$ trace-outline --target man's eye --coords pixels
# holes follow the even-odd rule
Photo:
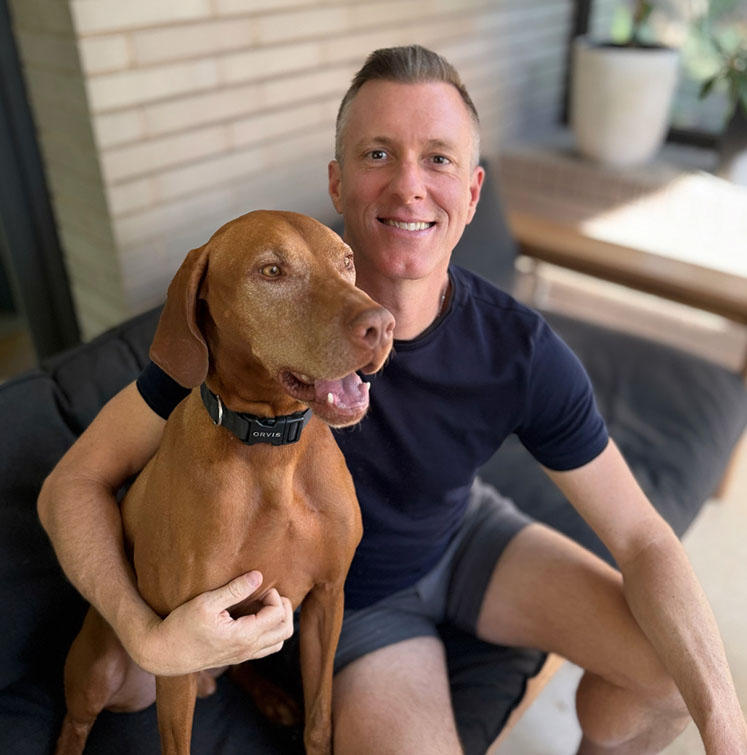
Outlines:
[[[386,158],[387,154],[384,150],[376,149],[369,152],[369,157],[374,160],[382,160]]]
[[[260,272],[264,277],[271,278],[276,278],[280,276],[282,272],[280,267],[275,264],[264,265],[260,270]]]
[[[437,155],[433,157],[433,162],[439,165],[447,165],[451,163],[451,161],[448,157],[441,155]]]

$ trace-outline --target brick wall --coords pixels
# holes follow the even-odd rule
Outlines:
[[[477,105],[483,124],[483,155],[490,159],[505,140],[553,126],[559,111],[565,51],[572,5],[569,0],[314,0],[11,0],[10,4],[80,321],[86,338],[162,300],[169,280],[189,249],[200,244],[225,220],[253,208],[285,208],[330,220],[335,216],[326,192],[326,165],[333,152],[333,125],[338,102],[367,52],[378,47],[412,43],[424,44],[447,56],[459,69]]]

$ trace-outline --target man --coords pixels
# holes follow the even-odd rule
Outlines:
[[[644,753],[660,751],[694,717],[709,753],[747,753],[747,728],[739,707],[715,623],[680,545],[639,489],[597,414],[588,381],[577,361],[537,315],[466,271],[448,267],[451,252],[474,213],[482,185],[476,110],[452,66],[430,51],[413,46],[374,52],[354,80],[339,110],[336,157],[329,167],[329,194],[345,221],[345,238],[354,250],[358,285],[395,315],[395,356],[373,383],[371,412],[358,429],[336,434],[356,483],[366,529],[346,585],[346,610],[334,682],[335,753],[461,753],[450,703],[445,659],[434,625],[444,618],[488,641],[553,650],[587,669],[576,696],[583,737],[579,753]],[[238,662],[276,649],[289,632],[288,605],[275,594],[258,617],[231,621],[222,610],[255,589],[250,576],[239,577],[225,588],[190,601],[161,621],[139,597],[122,549],[121,522],[112,493],[156,451],[164,422],[149,406],[165,414],[181,396],[153,367],[108,404],[47,480],[39,500],[39,513],[69,577],[115,628],[134,660],[149,672],[173,674]],[[473,481],[474,472],[510,432],[516,432],[613,553],[622,575],[564,537],[527,519],[493,490]]]

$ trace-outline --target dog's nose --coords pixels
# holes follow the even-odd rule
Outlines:
[[[384,307],[376,306],[367,309],[357,314],[349,323],[349,329],[355,342],[370,349],[388,348],[392,341],[395,322],[393,316]]]

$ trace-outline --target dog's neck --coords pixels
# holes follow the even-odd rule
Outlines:
[[[225,362],[211,354],[211,365],[205,381],[208,388],[220,398],[225,407],[237,413],[244,413],[269,418],[293,414],[308,408],[284,392],[276,379],[271,376],[253,360],[249,359],[238,360],[233,358]]]
[[[306,406],[286,393],[278,382],[253,355],[248,347],[244,344],[239,347],[233,344],[225,344],[207,327],[206,332],[210,357],[208,373],[205,380],[207,387],[220,398],[223,406],[234,412],[254,415],[267,418],[289,415],[305,410]]]
[[[200,329],[205,339],[209,355],[209,365],[205,383],[211,392],[219,396],[224,407],[234,412],[268,418],[290,415],[305,410],[306,406],[286,393],[278,382],[256,358],[247,343],[227,343],[224,336],[216,326],[208,307],[204,306],[200,313]]]

